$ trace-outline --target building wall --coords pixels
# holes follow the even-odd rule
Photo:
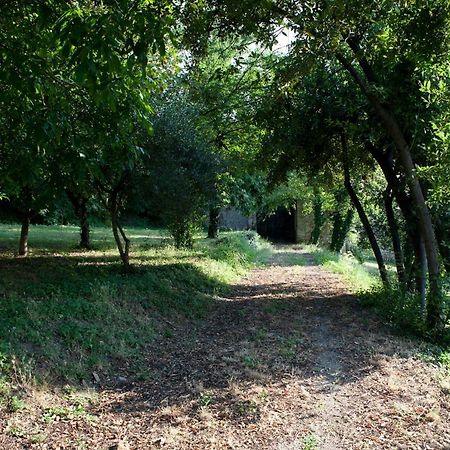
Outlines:
[[[312,232],[314,227],[314,213],[304,213],[303,208],[301,201],[297,201],[296,214],[296,243],[310,243],[311,237]],[[318,244],[325,247],[329,245],[331,238],[331,226],[327,221],[322,228]]]
[[[314,217],[312,213],[304,213],[301,202],[297,200],[296,217],[296,243],[309,243],[311,238],[311,234],[313,230],[314,226]]]
[[[219,224],[220,228],[223,228],[233,230],[245,230],[252,229],[256,228],[256,215],[246,216],[235,208],[231,207],[229,208],[223,208],[220,213]]]

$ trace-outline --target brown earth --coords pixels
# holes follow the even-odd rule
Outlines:
[[[70,392],[63,396],[46,390],[32,392],[34,411],[24,410],[2,420],[4,432],[0,437],[0,449],[34,448],[39,449],[271,449],[275,450],[302,449],[450,449],[450,397],[447,382],[437,368],[417,358],[418,344],[394,335],[352,296],[337,276],[312,263],[312,258],[291,247],[277,249],[268,266],[254,270],[234,288],[226,298],[219,298],[208,318],[200,322],[170,323],[171,331],[156,341],[146,353],[145,381],[135,381],[123,368],[123,376],[93,392],[86,391],[87,407],[67,413],[41,414],[53,402],[72,404]],[[302,266],[291,264],[300,254],[307,263]]]

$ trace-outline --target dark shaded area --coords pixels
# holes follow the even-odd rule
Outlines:
[[[274,242],[295,243],[296,239],[295,212],[295,208],[288,209],[280,206],[274,213],[269,216],[258,216],[257,221],[257,232],[263,237]]]

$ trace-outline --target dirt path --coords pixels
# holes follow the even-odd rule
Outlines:
[[[176,326],[148,350],[146,369],[147,381],[127,381],[113,388],[103,390],[90,413],[96,420],[80,420],[75,429],[62,421],[51,425],[55,446],[33,448],[140,449],[308,449],[450,449],[450,397],[441,387],[436,370],[417,359],[414,344],[391,334],[349,294],[338,277],[313,264],[311,256],[303,255],[307,263],[303,266],[291,264],[302,252],[286,246],[277,250],[269,266],[255,270],[237,285],[226,298],[220,298],[209,317],[203,321]]]

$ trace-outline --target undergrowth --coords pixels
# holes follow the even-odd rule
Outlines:
[[[77,383],[91,380],[93,371],[103,377],[120,367],[138,371],[142,364],[142,349],[156,338],[164,339],[170,337],[170,323],[186,318],[197,319],[204,317],[211,306],[215,294],[223,292],[252,265],[260,263],[270,250],[269,245],[257,237],[256,233],[226,233],[216,241],[197,238],[193,250],[176,250],[164,230],[132,229],[127,230],[132,242],[131,261],[136,269],[130,274],[124,274],[108,229],[102,228],[93,229],[95,251],[84,252],[75,249],[78,231],[75,227],[32,227],[30,234],[32,252],[29,258],[15,258],[13,253],[17,240],[17,226],[0,226],[0,233],[6,245],[0,258],[0,406],[11,409],[17,386],[38,382]]]

